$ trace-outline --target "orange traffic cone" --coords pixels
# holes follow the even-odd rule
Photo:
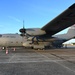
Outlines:
[[[8,54],[8,49],[6,49],[6,54]]]
[[[17,50],[15,49],[15,47],[13,51]]]

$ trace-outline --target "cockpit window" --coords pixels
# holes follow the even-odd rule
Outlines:
[[[1,37],[2,37],[1,33],[0,36]]]

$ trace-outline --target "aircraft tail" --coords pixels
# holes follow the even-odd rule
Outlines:
[[[69,40],[75,37],[75,24],[69,28],[67,33],[66,34],[62,34],[56,35],[56,37],[62,39]]]
[[[69,28],[67,34],[66,35],[67,39],[70,39],[75,37],[75,24]]]

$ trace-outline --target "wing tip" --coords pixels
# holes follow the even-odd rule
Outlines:
[[[75,7],[75,3],[73,4],[68,8],[70,9],[74,9]]]

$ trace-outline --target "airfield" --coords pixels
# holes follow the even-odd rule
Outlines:
[[[14,52],[13,49],[9,49],[9,51],[7,55],[5,51],[6,50],[0,50],[0,75],[75,75],[75,48],[71,48],[63,49],[65,48],[59,49],[55,49],[39,50],[25,49],[23,48],[17,48]]]

